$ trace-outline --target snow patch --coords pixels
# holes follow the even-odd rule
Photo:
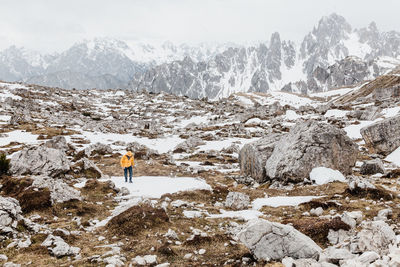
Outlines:
[[[257,210],[248,210],[230,211],[226,211],[222,209],[220,211],[221,214],[210,214],[207,218],[215,219],[220,218],[236,218],[248,221],[249,220],[256,219],[263,215],[263,213],[262,213]]]
[[[314,182],[318,185],[320,185],[335,181],[345,182],[347,180],[346,179],[343,174],[339,171],[324,167],[318,167],[311,170],[310,175],[310,180]]]
[[[391,162],[396,165],[400,167],[400,147],[398,147],[398,148],[386,157],[385,160]]]
[[[116,199],[121,201],[117,207],[112,211],[112,215],[104,220],[96,224],[96,227],[105,226],[109,220],[130,208],[140,203],[145,199],[159,198],[163,195],[169,193],[171,194],[183,191],[206,190],[212,190],[211,186],[206,183],[204,179],[189,177],[180,177],[174,178],[163,176],[150,176],[134,177],[131,183],[126,183],[124,177],[119,177],[115,176],[110,178],[118,188],[126,187],[129,191],[129,195],[118,197]],[[98,181],[108,181],[109,179],[101,179]]]
[[[253,209],[258,210],[262,208],[264,206],[268,206],[276,208],[276,207],[287,206],[297,206],[301,204],[312,200],[321,197],[315,196],[277,196],[279,197],[274,197],[258,198],[253,201],[252,204]]]
[[[328,117],[343,118],[344,117],[347,115],[348,111],[341,110],[335,109],[332,110],[328,110],[325,114],[325,115],[323,116]]]

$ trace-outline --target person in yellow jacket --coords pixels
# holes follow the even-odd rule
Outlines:
[[[128,170],[129,172],[129,182],[132,183],[132,177],[134,162],[134,157],[131,151],[127,151],[127,153],[123,156],[122,157],[120,161],[121,167],[124,168],[125,183],[126,182],[128,181]]]

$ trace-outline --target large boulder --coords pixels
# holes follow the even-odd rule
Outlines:
[[[360,130],[362,136],[366,144],[372,153],[377,153],[385,155],[388,155],[400,146],[400,134],[399,136],[400,128],[400,115],[380,121],[365,127]]]
[[[50,192],[51,202],[54,203],[60,203],[65,202],[71,200],[82,200],[82,198],[79,191],[71,187],[60,179],[54,179],[50,177],[33,177],[33,181],[32,186],[34,188],[48,188]]]
[[[271,133],[266,136],[254,142],[244,145],[239,154],[239,162],[242,175],[248,175],[257,181],[261,183],[266,181],[267,177],[265,171],[265,166],[268,159],[271,155],[275,147],[275,144],[282,138],[284,134],[280,133]]]
[[[62,151],[67,152],[69,149],[69,147],[65,137],[63,136],[56,136],[46,142],[44,145],[49,148],[57,149]]]
[[[286,257],[290,257],[295,259],[308,258],[318,259],[322,250],[314,241],[291,226],[268,221],[263,219],[257,219],[247,223],[242,231],[238,233],[238,238],[242,243],[248,247],[256,259],[268,261],[274,260],[279,261]]]
[[[358,147],[356,143],[349,138],[343,130],[329,124],[315,121],[309,121],[296,124],[287,135],[283,136],[275,145],[272,153],[266,162],[265,169],[267,177],[272,180],[279,180],[285,182],[300,182],[307,178],[313,168],[320,167],[325,167],[338,170],[344,174],[351,174],[353,165],[355,165],[358,153]]]
[[[87,158],[83,158],[79,160],[71,167],[71,168],[74,173],[77,174],[81,175],[87,178],[99,178],[103,177],[103,174],[101,170],[91,161]]]
[[[155,150],[151,149],[144,145],[140,144],[136,142],[131,142],[126,145],[126,149],[127,151],[131,151],[134,155],[135,159],[143,159],[147,160],[154,157],[159,156],[159,153]]]
[[[60,149],[51,148],[44,145],[39,146],[26,148],[21,151],[16,153],[12,158],[10,162],[11,165],[10,172],[15,175],[44,175],[54,177],[67,172],[70,170],[70,162],[67,157],[64,151]]]

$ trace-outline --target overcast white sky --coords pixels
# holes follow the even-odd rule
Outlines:
[[[335,12],[345,17],[350,24],[356,28],[367,26],[371,21],[375,21],[381,30],[400,30],[400,21],[399,16],[400,0],[211,0],[0,0],[0,50],[12,44],[46,52],[60,51],[83,39],[88,39],[98,36],[108,36],[128,41],[145,39],[150,40],[169,40],[176,43],[223,42],[249,43],[268,40],[272,32],[279,31],[284,39],[292,39],[298,41],[315,26],[321,17]]]

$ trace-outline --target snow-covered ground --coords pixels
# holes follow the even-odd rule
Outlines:
[[[398,147],[398,148],[386,157],[385,160],[386,160],[395,164],[399,167],[400,167],[400,147]]]
[[[104,226],[113,217],[119,214],[133,206],[148,199],[156,199],[161,197],[162,195],[170,193],[171,194],[184,191],[203,190],[211,190],[211,188],[203,179],[190,177],[179,177],[149,176],[144,176],[142,177],[133,177],[132,183],[126,182],[124,177],[111,177],[111,181],[119,188],[125,187],[129,192],[129,194],[117,198],[120,202],[118,206],[112,211],[112,216],[100,222],[96,225],[97,227]],[[109,179],[103,179],[102,181],[106,181]],[[81,187],[81,184],[77,185]]]
[[[0,139],[0,146],[4,146],[8,145],[12,142],[17,142],[25,144],[35,144],[39,142],[37,139],[38,135],[32,134],[32,133],[20,130],[16,130],[11,132],[1,134]]]
[[[324,167],[318,167],[311,170],[310,175],[310,180],[314,182],[318,185],[320,185],[335,181],[345,182],[347,180],[346,179],[343,174],[339,171]]]
[[[308,202],[319,197],[314,196],[278,196],[276,197],[257,198],[252,202],[252,206],[254,210],[259,210],[264,206],[276,207],[287,206],[297,206],[303,203]]]

